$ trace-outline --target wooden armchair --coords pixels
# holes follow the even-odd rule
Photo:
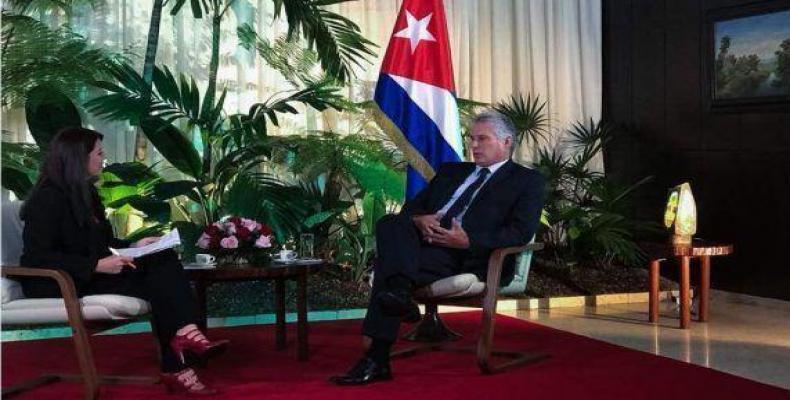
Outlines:
[[[424,343],[393,352],[392,357],[404,357],[431,350],[443,350],[469,352],[475,352],[477,356],[477,364],[483,374],[495,373],[507,368],[544,359],[545,355],[515,351],[493,350],[494,325],[498,295],[523,293],[526,284],[532,252],[544,248],[542,243],[531,243],[524,246],[497,249],[490,255],[486,282],[482,282],[473,274],[462,274],[442,279],[415,292],[415,300],[426,305],[426,311],[422,321],[410,332],[406,334],[405,339]],[[439,305],[453,305],[483,308],[481,330],[476,348],[466,348],[454,346],[450,343],[461,336],[449,330],[442,322],[437,311]],[[502,265],[505,257],[512,254],[517,254],[515,278],[508,286],[500,287]],[[496,364],[492,364],[492,355],[509,359]]]
[[[150,310],[150,305],[142,299],[117,295],[98,295],[79,298],[73,281],[70,275],[58,269],[30,268],[11,266],[18,264],[22,249],[22,223],[19,219],[20,202],[11,202],[2,204],[2,265],[0,269],[2,288],[2,326],[49,324],[68,322],[71,329],[81,374],[44,374],[34,379],[2,388],[2,394],[4,398],[45,384],[62,380],[82,380],[84,384],[84,398],[91,400],[99,397],[101,384],[112,383],[133,383],[152,384],[157,382],[159,378],[149,377],[117,376],[100,376],[96,368],[90,343],[90,333],[104,330],[127,323],[131,320],[146,315]],[[63,298],[35,299],[24,298],[18,279],[26,277],[48,278],[56,280]]]

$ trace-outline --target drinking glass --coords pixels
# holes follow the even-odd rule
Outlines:
[[[299,248],[299,258],[304,259],[309,259],[314,258],[314,235],[311,233],[303,233],[300,235]]]

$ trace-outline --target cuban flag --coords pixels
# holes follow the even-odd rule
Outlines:
[[[433,178],[436,168],[443,162],[463,160],[463,151],[445,14],[442,0],[405,0],[402,5],[383,61],[374,99],[380,111],[377,116],[378,122],[403,151],[408,162],[406,198],[411,199],[427,185],[427,181]]]

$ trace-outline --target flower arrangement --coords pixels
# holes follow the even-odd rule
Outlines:
[[[229,256],[244,257],[260,251],[272,248],[274,239],[273,232],[270,227],[255,220],[237,217],[227,217],[205,227],[196,244],[200,248],[205,249],[219,256],[227,255]]]

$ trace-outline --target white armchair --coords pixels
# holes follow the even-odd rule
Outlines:
[[[92,328],[106,328],[119,325],[146,314],[150,311],[150,305],[142,299],[118,295],[95,295],[78,298],[72,278],[66,273],[57,269],[32,268],[18,267],[23,245],[22,239],[23,223],[19,217],[22,202],[3,202],[2,207],[2,248],[0,256],[2,260],[0,283],[1,306],[0,321],[3,326],[49,324],[68,322],[72,329],[75,348],[82,375],[47,374],[30,381],[19,383],[5,388],[1,391],[4,396],[30,389],[40,385],[60,380],[83,380],[85,385],[85,399],[98,399],[100,383],[155,383],[156,379],[144,377],[99,377],[94,361],[89,339],[89,330],[85,323]],[[24,277],[41,277],[53,279],[59,284],[62,298],[25,298],[20,284],[17,279]]]

